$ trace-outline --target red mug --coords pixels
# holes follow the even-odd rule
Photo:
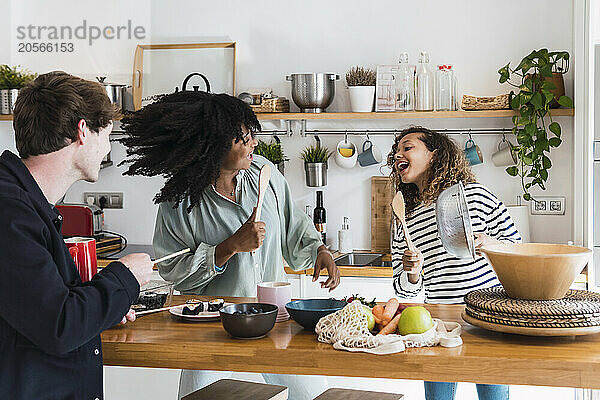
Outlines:
[[[73,237],[64,240],[71,256],[79,272],[81,278],[83,282],[89,281],[97,272],[97,267],[96,244],[95,239],[83,237]]]

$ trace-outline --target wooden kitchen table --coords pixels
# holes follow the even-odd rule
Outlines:
[[[113,327],[102,334],[104,365],[183,369],[228,370],[226,371],[389,378],[485,383],[551,386],[600,389],[600,334],[572,337],[533,337],[496,333],[466,324],[460,317],[463,305],[426,305],[432,315],[443,320],[460,322],[463,327],[462,337],[464,345],[454,348],[433,347],[409,348],[405,352],[389,355],[375,355],[334,350],[331,345],[318,342],[315,333],[306,331],[292,320],[276,324],[265,338],[246,340],[234,339],[225,332],[220,322],[185,322],[166,311],[139,317],[135,322]],[[174,296],[173,304],[181,304],[188,298],[203,298],[199,296]],[[224,298],[232,302],[254,301],[254,298]]]

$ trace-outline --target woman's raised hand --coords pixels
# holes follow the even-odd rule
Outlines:
[[[249,252],[255,250],[261,246],[264,240],[266,234],[265,223],[261,221],[256,221],[256,206],[247,221],[233,234],[232,239],[235,239],[236,247],[237,252]]]
[[[411,251],[407,249],[404,253],[402,260],[403,268],[408,274],[413,275],[418,278],[418,276],[421,272],[424,263],[423,254],[419,251]]]

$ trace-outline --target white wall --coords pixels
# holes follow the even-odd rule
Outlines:
[[[500,3],[460,1],[448,2],[378,2],[368,4],[354,0],[331,2],[306,1],[296,4],[272,1],[247,2],[241,1],[215,2],[105,2],[101,5],[55,1],[50,3],[1,0],[0,4],[10,6],[11,24],[0,24],[2,38],[10,37],[9,46],[4,39],[0,45],[0,62],[23,65],[37,72],[60,69],[86,76],[108,75],[110,80],[129,80],[136,40],[99,41],[92,46],[77,41],[77,54],[48,55],[16,53],[15,26],[30,24],[79,24],[83,18],[98,25],[123,23],[128,19],[145,26],[148,36],[147,42],[195,42],[207,37],[231,37],[238,45],[237,64],[238,92],[250,87],[272,87],[277,94],[290,96],[290,86],[284,75],[295,72],[335,72],[342,75],[352,66],[396,63],[400,51],[409,51],[413,63],[420,49],[430,51],[432,64],[453,63],[459,82],[459,94],[494,95],[509,91],[508,86],[498,84],[497,69],[510,61],[514,65],[533,49],[544,47],[571,51],[572,47],[572,6],[570,2],[541,0],[524,2],[513,0]],[[97,184],[78,183],[68,192],[67,201],[82,201],[82,191],[124,191],[124,210],[107,210],[105,214],[106,228],[124,233],[132,243],[151,243],[156,208],[151,200],[161,186],[162,179],[121,177],[122,169],[113,167],[102,171]],[[370,176],[380,174],[377,167],[343,170],[330,162],[329,184],[324,190],[325,205],[328,211],[329,238],[335,238],[343,216],[350,216],[356,248],[370,248]],[[563,216],[531,216],[532,241],[566,242],[572,238],[572,118],[559,118],[563,131],[564,144],[552,156],[554,165],[550,172],[547,195],[564,195],[567,199],[567,213]],[[309,122],[309,128],[402,128],[412,123],[434,128],[510,127],[509,118],[490,119],[442,119],[346,122],[342,121]],[[493,135],[474,137],[484,153],[485,164],[474,167],[479,180],[490,187],[506,204],[513,204],[521,184],[490,163],[490,157],[501,137]],[[286,166],[286,174],[298,206],[315,203],[315,190],[305,186],[299,151],[313,139],[296,137],[282,139],[284,148],[291,160]],[[343,83],[338,81],[336,98],[329,111],[348,110],[348,96]],[[10,122],[0,122],[0,148],[14,148]],[[375,142],[385,154],[389,151],[392,137],[374,137]],[[125,149],[113,143],[113,158],[117,163],[123,159]],[[329,136],[321,139],[332,149],[342,136]],[[572,94],[572,74],[566,76],[567,93]],[[277,125],[267,122],[263,126],[269,130]],[[362,145],[362,137],[352,139],[358,146]],[[460,145],[464,144],[464,137],[456,137]],[[195,65],[189,65],[189,72],[196,71]]]

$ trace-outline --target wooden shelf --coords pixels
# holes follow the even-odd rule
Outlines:
[[[495,110],[473,111],[459,111],[406,112],[381,112],[359,113],[348,112],[302,113],[256,113],[258,120],[353,120],[357,119],[362,120],[389,119],[418,119],[441,118],[492,118],[511,117],[517,114],[512,110]],[[554,109],[550,111],[552,116],[574,116],[574,109]],[[13,115],[0,115],[0,121],[12,121]]]
[[[13,115],[11,114],[0,114],[0,121],[12,121],[13,119]],[[120,116],[119,118],[114,119],[116,120],[121,120]]]
[[[441,111],[419,112],[414,111],[410,112],[372,112],[364,113],[342,112],[306,113],[256,113],[258,120],[329,120],[380,119],[408,119],[451,118],[490,118],[511,117],[517,114],[512,110],[498,110],[464,111],[460,111]],[[550,111],[552,116],[574,116],[574,109],[554,109]]]

